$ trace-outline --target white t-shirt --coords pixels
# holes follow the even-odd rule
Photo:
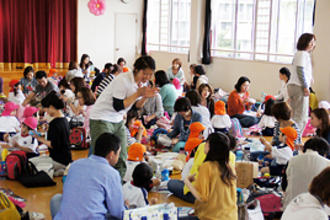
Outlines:
[[[9,133],[13,132],[16,133],[18,129],[19,131],[20,129],[20,123],[16,117],[14,116],[1,116],[0,119],[0,132]]]
[[[37,148],[38,144],[37,139],[29,135],[24,137],[21,134],[21,133],[16,134],[16,135],[9,139],[9,144],[13,146],[13,145],[15,142],[22,147],[28,148],[32,150],[35,153],[37,153]]]
[[[280,147],[282,148],[274,147],[272,149],[272,153],[271,153],[273,158],[275,159],[277,164],[282,165],[286,165],[290,158],[291,159],[293,157],[293,153],[292,149],[288,146],[284,147]]]
[[[18,89],[17,94],[15,97],[14,92],[9,92],[8,97],[8,101],[13,102],[19,105],[21,105],[25,99],[25,97],[22,91],[20,89],[19,91]]]
[[[319,200],[311,194],[309,193],[302,193],[293,199],[288,206],[284,212],[281,219],[284,220],[297,220],[301,219],[308,220],[328,220],[328,217],[325,209],[326,205],[322,206]],[[297,185],[299,184],[298,182]]]
[[[132,181],[132,175],[134,170],[137,165],[141,163],[140,161],[131,161],[127,160],[126,163],[126,167],[127,167],[125,175],[123,179],[123,181],[128,182]]]
[[[132,95],[137,91],[138,87],[134,79],[134,76],[132,72],[128,72],[121,74],[113,80],[111,84],[105,88],[105,89],[98,98],[96,102],[91,110],[90,119],[97,120],[104,120],[113,123],[118,123],[122,121],[125,114],[132,106],[134,102],[129,106],[125,109],[118,112],[114,109],[113,104],[113,98],[115,98],[123,100]]]
[[[275,127],[275,123],[276,121],[275,117],[267,115],[263,115],[261,118],[260,122],[258,123],[258,127],[263,128],[267,127],[269,128],[273,128]]]
[[[282,86],[278,94],[279,95],[275,95],[275,99],[278,100],[282,100],[286,102],[289,98],[287,88],[287,83],[286,83],[283,81],[281,82]]]
[[[232,123],[231,122],[230,117],[226,114],[224,115],[214,115],[211,120],[212,126],[215,128],[219,129],[228,128],[228,129],[231,128]]]
[[[136,208],[138,208],[143,207],[148,205],[146,202],[146,201],[148,197],[148,192],[144,188],[140,188],[133,185],[132,184],[131,182],[127,182],[127,183],[123,185],[123,196],[125,201],[128,200],[130,206],[136,206]],[[144,190],[144,194],[143,192]]]
[[[291,76],[289,81],[288,84],[294,84],[299,86],[303,86],[300,81],[298,77],[297,70],[297,66],[302,67],[303,67],[304,74],[306,82],[309,88],[311,86],[311,82],[313,77],[312,74],[312,66],[310,54],[306,51],[302,51],[300,50],[298,51],[297,51],[293,59],[293,68]]]

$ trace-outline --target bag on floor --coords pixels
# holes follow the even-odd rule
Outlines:
[[[13,152],[9,154],[6,158],[6,163],[7,175],[8,179],[14,180],[18,178],[22,173],[23,170],[26,165],[27,161],[27,157],[25,152],[23,151],[13,151]]]
[[[261,208],[260,203],[258,200],[254,200],[250,202],[245,204],[245,203],[238,205],[238,220],[264,220],[264,217]]]
[[[231,118],[231,121],[232,125],[229,131],[229,133],[235,137],[243,137],[244,135],[243,136],[243,131],[240,123],[238,119],[236,118]]]
[[[255,200],[259,200],[261,208],[262,211],[264,216],[268,218],[280,218],[282,214],[282,208],[281,197],[278,193],[273,190],[270,190],[265,192],[261,191],[253,192],[248,200],[248,201]]]
[[[173,203],[169,203],[171,204],[162,204],[143,207],[129,210],[125,210],[123,220],[169,220],[174,220],[178,219],[177,214],[177,209]]]
[[[70,144],[72,149],[86,149],[89,147],[87,142],[86,139],[86,131],[84,128],[80,127],[77,127],[70,130],[70,134],[69,138]]]
[[[21,218],[21,217],[14,204],[10,200],[4,193],[0,192],[0,219],[3,220],[20,220]]]
[[[56,185],[56,182],[53,181],[46,172],[42,171],[38,171],[32,162],[28,161],[26,167],[25,165],[24,170],[22,174],[18,179],[19,182],[26,187],[39,187],[52,186]]]
[[[40,156],[31,158],[31,159],[28,160],[33,163],[39,172],[40,171],[44,171],[52,178],[53,178],[54,170],[53,162],[52,158],[46,155],[42,155]]]

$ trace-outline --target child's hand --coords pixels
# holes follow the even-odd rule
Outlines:
[[[129,207],[129,200],[125,200],[124,203],[126,207]]]
[[[266,145],[267,142],[265,138],[264,137],[260,137],[259,139],[262,144],[265,145]]]
[[[194,182],[195,180],[195,178],[196,174],[195,174],[188,176],[187,179],[189,182]]]
[[[157,198],[151,198],[149,202],[150,205],[154,205],[157,204],[158,200]]]
[[[159,186],[161,182],[160,179],[156,178],[154,178],[153,180],[152,178],[153,186]]]

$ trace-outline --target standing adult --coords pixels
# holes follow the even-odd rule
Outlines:
[[[90,130],[92,142],[89,154],[93,153],[96,139],[103,133],[108,132],[115,134],[121,139],[121,151],[119,160],[115,167],[115,168],[119,170],[121,177],[124,177],[126,169],[127,147],[127,140],[124,121],[123,120],[125,113],[132,107],[134,103],[137,108],[141,108],[144,104],[147,98],[154,97],[158,90],[154,88],[145,87],[141,87],[141,84],[144,84],[150,80],[155,70],[155,62],[153,58],[149,56],[143,56],[135,60],[133,72],[129,72],[121,74],[113,80],[111,84],[102,92],[91,110],[90,117]]]
[[[303,131],[308,120],[309,100],[309,96],[310,92],[309,89],[313,80],[312,70],[311,53],[314,49],[316,40],[315,35],[309,33],[305,33],[300,36],[297,45],[297,51],[294,57],[293,62],[293,71],[287,87],[289,96],[290,104],[293,110],[293,114],[292,119],[297,123],[300,130]]]

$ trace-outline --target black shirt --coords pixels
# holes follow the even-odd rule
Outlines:
[[[67,165],[72,161],[72,157],[71,154],[69,137],[70,133],[69,124],[66,118],[55,118],[50,122],[47,137],[48,140],[51,141],[51,146],[54,148],[49,148],[50,156],[53,160],[62,164]]]

